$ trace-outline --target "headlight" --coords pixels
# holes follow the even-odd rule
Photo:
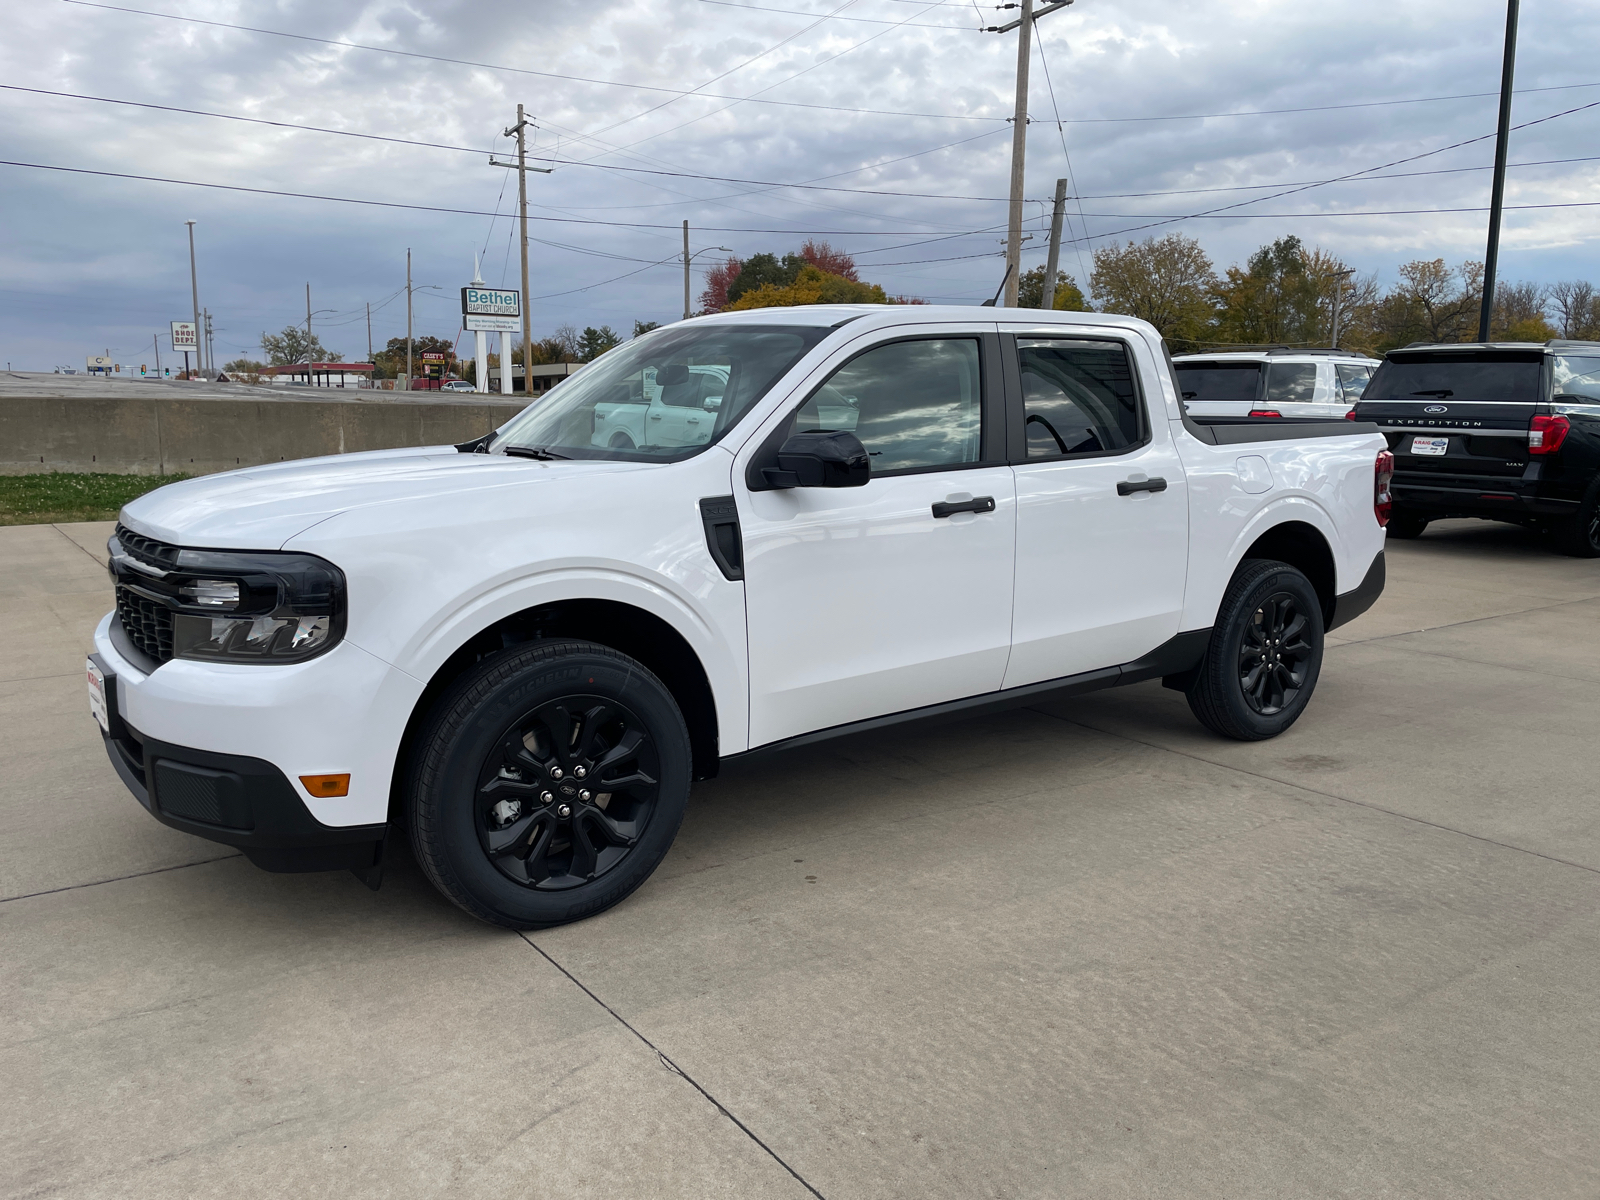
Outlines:
[[[179,602],[174,616],[173,651],[177,658],[239,662],[299,662],[326,651],[342,637],[344,626],[344,581],[342,573],[327,561],[308,555],[288,553],[240,553],[182,549],[170,582],[176,583]]]
[[[115,536],[110,543],[112,572],[118,586],[166,610],[171,621],[171,657],[204,661],[282,663],[303,661],[331,649],[343,636],[345,625],[345,579],[338,567],[316,556],[286,552],[237,552],[164,547],[158,556],[147,545],[123,546]]]

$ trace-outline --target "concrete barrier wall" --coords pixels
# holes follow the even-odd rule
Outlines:
[[[171,399],[163,397],[62,398],[0,396],[0,474],[42,473],[51,471],[144,474],[204,474],[245,466],[339,453],[460,442],[489,433],[521,409],[522,403],[303,400],[274,397],[263,399]]]

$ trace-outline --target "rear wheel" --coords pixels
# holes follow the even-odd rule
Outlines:
[[[1225,594],[1208,649],[1186,694],[1192,712],[1206,727],[1223,736],[1241,740],[1261,740],[1278,735],[1294,723],[1309,702],[1319,676],[1325,643],[1321,603],[1308,579],[1292,565],[1270,560],[1246,560],[1237,571]]]
[[[407,796],[413,846],[431,882],[455,904],[483,920],[512,928],[539,928],[592,916],[619,902],[648,878],[668,850],[681,822],[689,790],[691,760],[687,728],[669,691],[642,663],[592,642],[530,644],[485,661],[459,681],[438,703],[417,745]]]
[[[1424,531],[1429,523],[1429,519],[1411,514],[1393,513],[1386,526],[1388,538],[1409,540],[1419,537]]]
[[[1551,530],[1556,546],[1563,552],[1572,556],[1586,558],[1600,557],[1600,481],[1590,487],[1582,505],[1577,513],[1556,523]]]
[[[630,451],[636,448],[635,444],[631,436],[624,432],[614,435],[609,444],[609,448],[613,450]]]

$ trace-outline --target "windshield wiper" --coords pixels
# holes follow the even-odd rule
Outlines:
[[[1453,389],[1437,389],[1417,391],[1409,393],[1414,396],[1433,396],[1443,399],[1454,395]]]
[[[541,447],[526,447],[513,445],[505,447],[503,453],[509,456],[523,457],[543,461],[568,460],[569,456],[561,455]]]

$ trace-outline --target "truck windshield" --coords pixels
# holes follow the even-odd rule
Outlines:
[[[1538,402],[1542,355],[1535,351],[1515,358],[1468,353],[1434,354],[1412,358],[1391,358],[1379,367],[1361,397],[1362,401],[1421,401]]]
[[[686,458],[718,440],[798,360],[832,331],[827,326],[726,325],[690,322],[645,335],[608,352],[554,388],[499,430],[489,449],[494,452],[537,450],[561,457],[637,461],[671,461]]]
[[[1196,361],[1174,363],[1183,399],[1187,401],[1255,401],[1257,394],[1261,364],[1250,362],[1215,362]]]

